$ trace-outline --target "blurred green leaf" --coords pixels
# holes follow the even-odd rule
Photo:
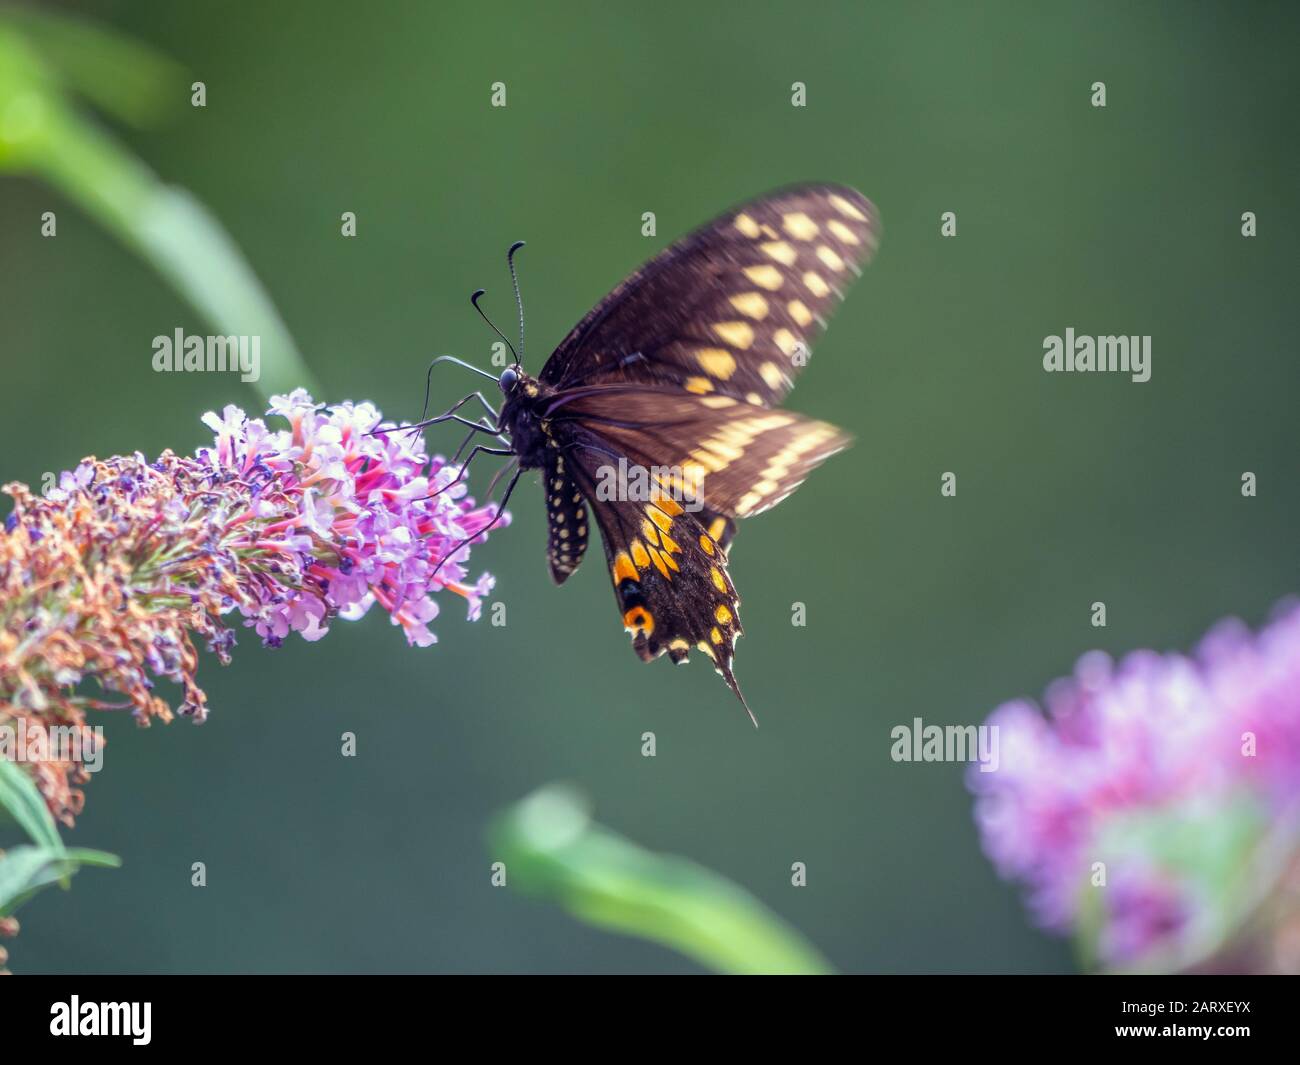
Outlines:
[[[132,65],[135,59],[153,55],[124,39],[62,20],[7,12],[0,13],[0,170],[38,177],[52,184],[117,236],[161,275],[219,334],[261,336],[261,378],[253,384],[263,398],[298,387],[320,392],[280,316],[246,260],[218,222],[185,190],[164,184],[152,171],[79,111],[65,90],[73,86],[112,113],[141,122],[156,113],[142,102],[144,95],[185,91],[178,69],[157,58],[142,59],[143,69]],[[115,81],[120,70],[136,70]]]
[[[63,844],[45,802],[31,777],[16,764],[0,756],[0,805],[17,823],[34,843],[48,850],[56,852],[63,850]]]
[[[81,849],[66,850],[61,844],[56,848],[37,846],[22,846],[6,851],[0,859],[0,917],[8,916],[43,888],[53,883],[63,882],[66,887],[68,878],[84,864],[89,865],[115,867],[120,865],[120,860],[115,856],[104,852]]]
[[[740,886],[686,858],[651,852],[591,821],[587,805],[575,790],[551,785],[536,792],[501,814],[489,831],[494,859],[506,863],[507,884],[558,902],[578,918],[598,927],[658,942],[722,973],[824,974],[832,971],[825,959],[796,932]]]
[[[49,11],[26,7],[6,7],[0,10],[0,17],[12,23],[35,47],[70,90],[78,92],[113,117],[138,127],[156,123],[164,114],[175,111],[187,90],[184,67],[145,45],[108,28]]]

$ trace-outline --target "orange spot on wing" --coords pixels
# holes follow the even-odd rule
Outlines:
[[[621,551],[616,557],[612,570],[613,581],[616,586],[624,579],[637,580],[638,576],[637,570],[627,553]]]
[[[654,628],[654,618],[643,606],[637,606],[626,612],[623,619],[625,627],[628,631],[639,632],[647,636],[652,635]]]
[[[668,568],[661,553],[654,548],[649,548],[648,551],[650,559],[663,577],[671,579]]]

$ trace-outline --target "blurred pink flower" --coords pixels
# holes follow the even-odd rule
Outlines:
[[[1211,868],[1228,845],[1197,828],[1204,845],[1191,863],[1160,851],[1183,827],[1236,817],[1248,827],[1243,855],[1262,849],[1272,827],[1290,832],[1300,803],[1300,609],[1290,603],[1255,637],[1237,620],[1223,621],[1206,636],[1194,657],[1137,650],[1117,664],[1100,651],[1083,655],[1071,677],[1057,680],[1046,690],[1046,717],[1032,701],[1016,700],[996,708],[986,724],[998,726],[1002,760],[997,772],[968,774],[984,848],[1002,876],[1023,883],[1035,921],[1058,933],[1077,932],[1093,920],[1088,908],[1096,902],[1100,919],[1092,951],[1106,964],[1123,966],[1155,955],[1189,957],[1195,940],[1231,921],[1225,901],[1205,886],[1221,873]],[[1091,881],[1093,862],[1105,862],[1107,887],[1097,891]]]

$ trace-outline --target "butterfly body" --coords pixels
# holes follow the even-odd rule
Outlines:
[[[521,468],[526,470],[539,469],[544,465],[549,426],[543,428],[546,406],[554,391],[523,372],[521,367],[511,367],[514,378],[513,383],[508,376],[502,389],[506,400],[501,409],[500,424],[506,431]]]
[[[664,654],[680,664],[696,648],[706,655],[744,704],[732,667],[735,643],[742,631],[727,555],[736,520],[760,513],[786,498],[823,459],[848,445],[848,436],[834,427],[779,408],[835,301],[875,248],[878,230],[874,208],[859,192],[842,186],[805,184],[739,206],[680,241],[642,267],[598,304],[565,338],[535,378],[517,364],[503,371],[499,383],[505,399],[498,422],[521,469],[541,469],[548,516],[548,558],[553,579],[560,584],[577,568],[586,550],[591,516],[599,528],[618,608],[638,656],[647,661]]]

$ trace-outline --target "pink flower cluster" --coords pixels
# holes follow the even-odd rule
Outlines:
[[[410,644],[424,646],[437,641],[428,626],[439,610],[431,594],[444,587],[468,600],[470,620],[476,619],[494,579],[485,574],[468,583],[468,543],[449,556],[461,541],[475,541],[498,516],[494,507],[474,505],[463,482],[449,488],[461,468],[427,456],[421,434],[409,432],[370,433],[390,426],[372,404],[344,403],[326,410],[301,389],[272,399],[269,412],[287,419],[288,429],[273,430],[232,405],[203,419],[216,434],[215,445],[197,454],[217,475],[238,478],[256,487],[250,510],[226,520],[226,529],[248,521],[248,533],[229,544],[235,550],[269,553],[280,563],[276,573],[254,583],[254,595],[238,607],[267,643],[276,644],[294,630],[310,641],[323,637],[334,614],[349,621],[361,618],[376,602],[403,628]],[[495,527],[508,524],[508,514]]]
[[[233,406],[204,418],[217,438],[191,458],[165,452],[151,463],[140,454],[86,460],[42,497],[20,483],[5,485],[15,504],[0,533],[0,727],[10,726],[40,740],[52,726],[68,726],[89,736],[85,710],[128,708],[140,724],[172,719],[172,707],[154,686],[159,679],[180,685],[179,713],[199,722],[207,715],[206,695],[196,682],[200,644],[227,662],[236,636],[225,619],[237,613],[271,646],[295,631],[310,641],[323,637],[335,617],[358,619],[378,602],[414,646],[435,642],[428,623],[438,614],[434,594],[445,588],[467,599],[472,620],[493,583],[487,574],[471,580],[466,570],[471,545],[508,517],[467,498],[460,467],[426,455],[421,437],[413,431],[373,432],[389,426],[372,405],[347,403],[326,410],[301,391],[274,399],[271,412],[288,422],[275,430]],[[43,755],[25,761],[54,815],[69,824],[81,807],[84,764]]]
[[[1274,828],[1291,833],[1300,804],[1300,608],[1290,604],[1254,638],[1238,620],[1223,621],[1206,636],[1194,657],[1137,650],[1116,664],[1101,651],[1081,657],[1072,676],[1057,681],[1046,691],[1046,717],[1031,701],[1019,700],[999,706],[986,723],[999,729],[1001,764],[996,773],[969,773],[984,848],[1002,876],[1025,883],[1031,910],[1042,926],[1063,933],[1094,923],[1099,930],[1092,948],[1101,962],[1119,966],[1153,956],[1177,957],[1181,946],[1232,917],[1204,912],[1224,901],[1204,886],[1248,876],[1245,865]],[[1250,830],[1213,842],[1209,825],[1226,825],[1230,817]],[[1106,887],[1097,891],[1093,879],[1098,861],[1106,867]],[[1175,842],[1186,852],[1171,860]],[[1220,861],[1223,870],[1197,870]],[[1243,882],[1246,894],[1262,886]]]

